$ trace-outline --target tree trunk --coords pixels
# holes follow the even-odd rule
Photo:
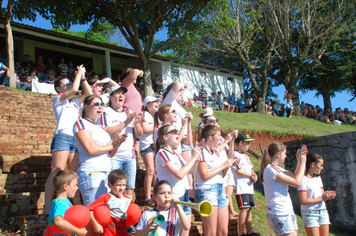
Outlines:
[[[144,96],[151,96],[152,94],[152,82],[151,78],[150,63],[150,57],[146,55],[145,54],[145,58],[142,64],[143,64],[144,78],[143,77],[144,91]]]
[[[10,22],[11,22],[12,6],[13,6],[14,0],[10,0],[8,1],[7,12],[5,18],[6,39],[7,45],[8,62],[8,66],[10,71],[9,86],[12,87],[16,87],[15,69],[14,56],[14,52],[13,37],[12,30]]]
[[[323,77],[321,81],[324,81],[321,83],[321,87],[324,105],[324,111],[328,108],[332,109],[331,105],[330,92],[329,87],[327,81],[327,79],[323,79]]]

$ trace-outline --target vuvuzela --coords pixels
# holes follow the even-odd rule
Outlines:
[[[199,203],[194,203],[179,201],[175,201],[179,204],[181,204],[191,208],[193,208],[198,211],[201,216],[203,217],[207,217],[211,215],[213,209],[211,203],[208,201],[203,201]],[[169,202],[172,200],[168,199],[165,201]]]

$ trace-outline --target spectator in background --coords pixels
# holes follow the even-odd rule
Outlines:
[[[219,110],[221,110],[222,106],[223,108],[222,101],[222,95],[221,91],[218,91],[217,96],[217,105],[219,106]]]
[[[235,93],[233,91],[229,97],[228,96],[227,103],[228,101],[229,105],[232,100],[232,98],[235,98],[236,101]]]
[[[68,66],[65,62],[65,59],[63,58],[61,58],[60,63],[58,65],[58,73],[60,73],[60,77],[63,78],[65,76],[67,76],[68,72]]]
[[[232,112],[235,112],[235,109],[237,112],[238,108],[237,110],[237,104],[236,97],[231,97],[231,99],[229,103],[232,107],[233,105]]]
[[[52,84],[54,84],[56,77],[54,71],[49,71],[49,72],[48,76],[44,75],[46,76],[42,78],[46,78],[42,81],[45,83]]]
[[[158,94],[162,91],[163,87],[163,83],[161,79],[160,78],[159,74],[157,74],[156,73],[155,78],[152,79],[152,81],[153,91]]]
[[[2,85],[3,84],[8,86],[9,85],[8,80],[9,77],[10,79],[10,71],[8,67],[3,63],[3,60],[0,56],[0,85]]]
[[[57,74],[57,68],[53,63],[53,62],[52,58],[48,58],[47,61],[46,67],[48,71],[49,70],[50,70],[54,72],[56,76]]]
[[[238,97],[239,111],[240,113],[244,113],[245,111],[246,106],[244,96],[244,94],[241,94],[239,99]]]
[[[203,85],[201,85],[201,90],[199,91],[199,95],[201,98],[204,105],[203,106],[204,109],[207,105],[208,97],[208,93],[205,89],[205,86]]]
[[[26,54],[25,55],[25,59],[22,63],[21,61],[21,66],[25,68],[25,70],[31,71],[30,70],[35,67],[34,63],[30,60],[29,61],[30,55]]]
[[[252,100],[251,108],[253,108],[254,109],[257,104],[257,98],[258,98],[255,92],[251,92],[253,93],[250,95],[250,97]]]
[[[218,110],[217,99],[217,97],[215,93],[212,93],[210,97],[209,98],[209,106],[214,109],[217,110]]]
[[[35,61],[35,66],[37,70],[37,74],[40,80],[43,76],[46,72],[46,64],[45,66],[44,61],[41,55],[39,55]]]
[[[74,77],[76,69],[73,65],[73,63],[74,62],[70,61],[68,63],[68,71],[67,75],[69,80],[72,80]]]
[[[281,104],[280,106],[279,101],[280,100],[276,99],[274,104],[273,107],[273,115],[276,116],[280,116],[281,110]]]

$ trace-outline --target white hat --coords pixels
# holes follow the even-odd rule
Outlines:
[[[113,86],[110,91],[110,96],[115,92],[120,89],[123,89],[124,90],[124,94],[125,93],[128,91],[126,87],[117,85],[115,86]]]
[[[161,102],[161,98],[157,98],[153,96],[146,96],[144,100],[143,101],[145,107],[148,103],[156,101],[159,102]]]
[[[213,111],[212,108],[208,107],[204,109],[204,112],[203,117],[207,117],[213,115]]]

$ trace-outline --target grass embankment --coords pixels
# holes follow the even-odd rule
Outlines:
[[[356,126],[346,125],[337,126],[324,123],[304,117],[291,117],[293,118],[276,117],[264,114],[254,113],[244,113],[242,114],[214,111],[215,118],[218,118],[222,130],[227,131],[234,129],[237,129],[243,131],[248,131],[249,134],[262,133],[268,133],[273,136],[280,137],[287,135],[297,135],[301,137],[308,138],[353,131],[356,131]],[[267,207],[263,193],[263,186],[259,179],[255,186],[255,198],[256,208],[252,210],[253,222],[253,226],[254,230],[262,235],[274,235],[268,224],[265,216],[267,209]],[[192,124],[193,130],[196,128],[201,120],[198,115],[203,111],[203,109],[195,108],[186,108],[193,113],[194,118]],[[298,227],[298,235],[306,235],[305,230],[304,230],[301,217],[297,215]],[[258,175],[259,171],[260,160],[250,156],[250,158],[254,165],[254,170]],[[336,228],[331,227],[330,236],[345,236],[349,234],[342,233]],[[238,210],[235,196],[233,198],[235,210]]]

